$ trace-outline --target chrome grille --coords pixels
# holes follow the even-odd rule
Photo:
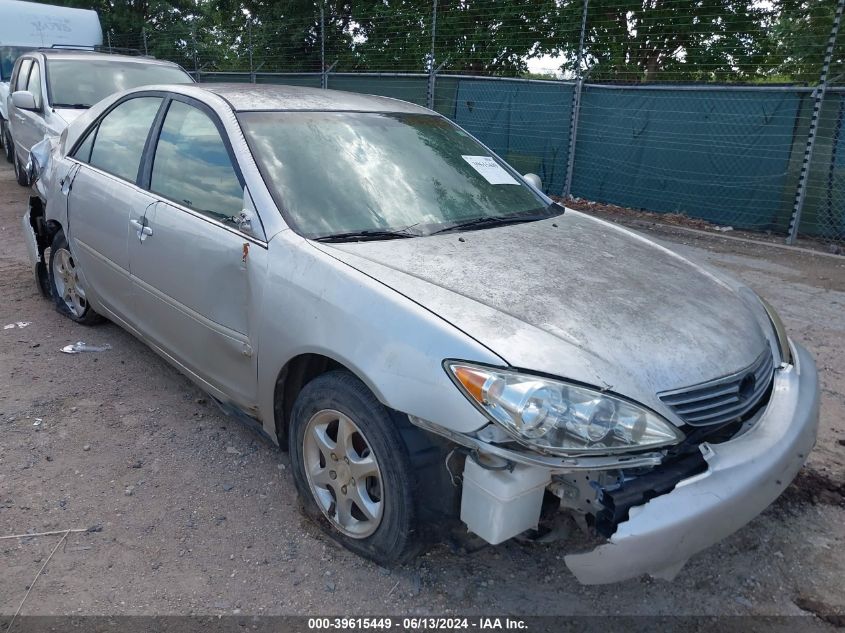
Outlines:
[[[658,398],[667,405],[686,423],[693,426],[703,426],[729,422],[741,417],[753,409],[768,391],[773,379],[773,356],[767,349],[750,367],[729,376],[681,389],[659,393]]]

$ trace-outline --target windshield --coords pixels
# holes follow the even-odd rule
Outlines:
[[[436,115],[337,112],[246,112],[239,117],[250,146],[280,208],[297,231],[310,239],[350,233],[402,232],[413,236],[426,235],[480,218],[546,217],[563,211],[551,209],[547,200],[518,180],[476,140],[444,118]],[[477,222],[478,229],[491,225]]]
[[[140,61],[94,60],[82,58],[78,60],[49,60],[47,64],[47,76],[51,105],[56,108],[69,107],[83,108],[91,106],[109,95],[128,89],[155,84],[184,84],[193,82],[192,78],[184,71],[176,66],[148,63]]]
[[[10,80],[14,64],[17,58],[24,53],[33,49],[32,47],[0,46],[0,81],[6,82]]]

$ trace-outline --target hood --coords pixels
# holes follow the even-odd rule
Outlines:
[[[69,124],[76,120],[81,115],[87,111],[87,109],[79,108],[54,108],[54,113],[64,120],[66,124]]]
[[[382,282],[435,313],[481,343],[514,367],[541,372],[609,389],[665,412],[656,394],[731,374],[750,366],[769,343],[752,308],[730,284],[684,258],[631,231],[568,209],[564,215],[537,222],[412,239],[317,245],[322,250]]]

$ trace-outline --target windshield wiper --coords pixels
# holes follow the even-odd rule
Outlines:
[[[533,214],[529,215],[519,214],[520,215],[498,216],[485,216],[455,223],[440,229],[433,231],[431,235],[442,233],[471,229],[487,228],[497,226],[530,222],[545,219],[553,216],[546,214]]]
[[[67,104],[61,103],[59,104],[53,104],[53,109],[89,109],[91,106],[88,104],[79,103],[73,104]]]
[[[360,230],[333,234],[312,238],[316,241],[323,242],[347,242],[362,241],[383,240],[399,238],[407,238],[418,237],[415,234],[409,233],[404,230]]]

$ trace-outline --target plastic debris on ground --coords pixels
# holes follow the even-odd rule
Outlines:
[[[69,354],[74,354],[84,352],[103,352],[111,349],[111,345],[107,343],[100,346],[88,344],[84,342],[80,341],[73,344],[64,346],[60,351]]]
[[[5,330],[16,329],[14,328],[22,329],[26,327],[31,324],[31,322],[20,321],[10,324],[4,325],[3,329]]]

